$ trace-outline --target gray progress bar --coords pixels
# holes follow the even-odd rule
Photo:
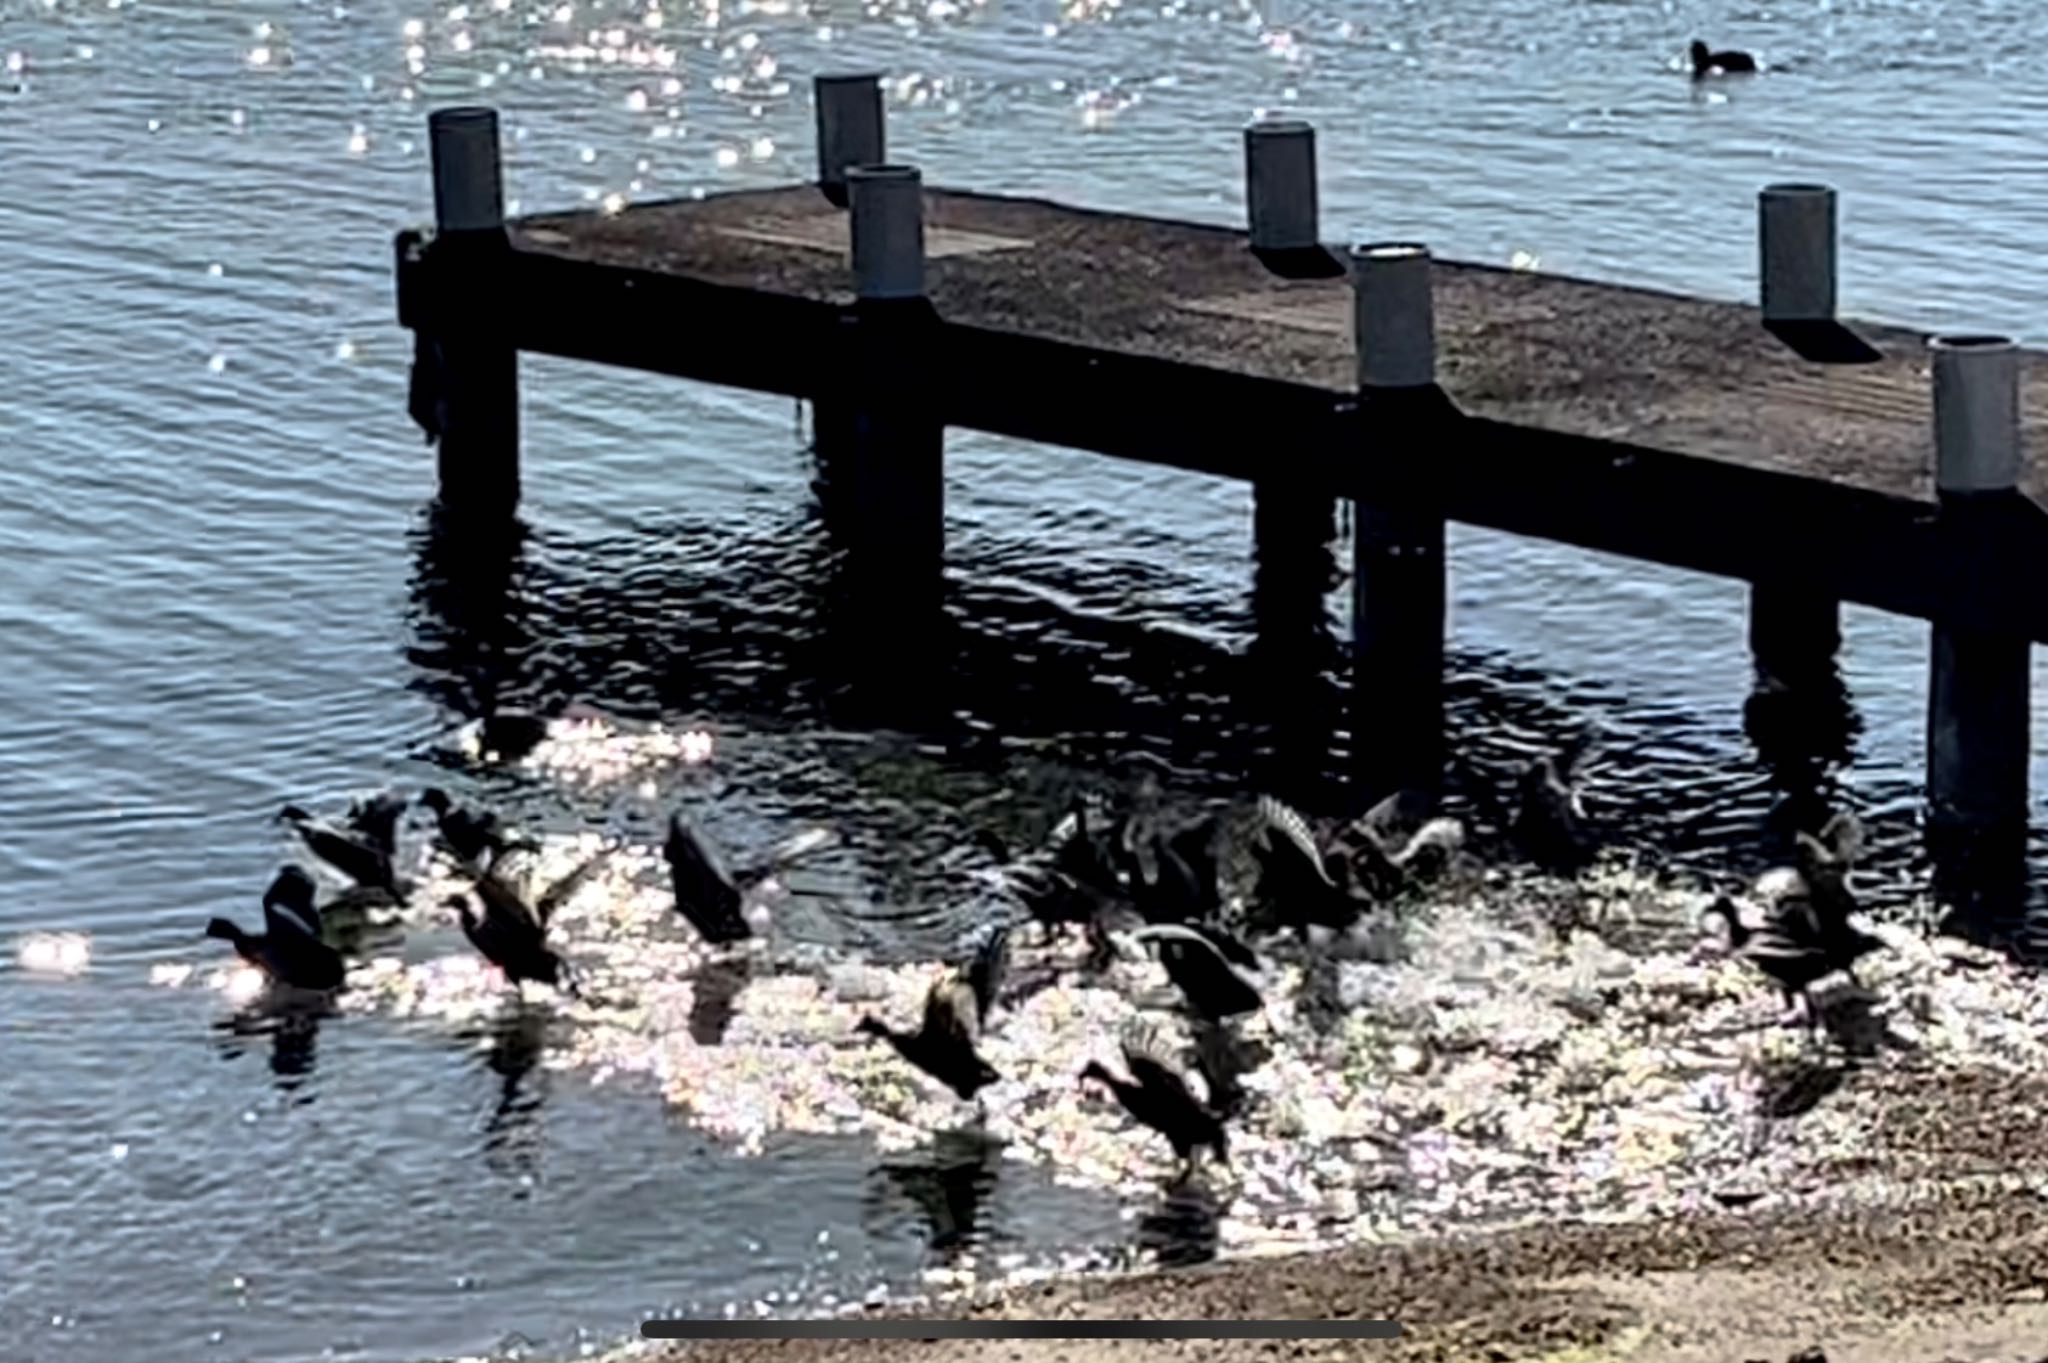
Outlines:
[[[860,1319],[811,1320],[648,1320],[641,1325],[641,1337],[652,1340],[768,1340],[987,1339],[991,1340],[1068,1339],[1198,1340],[1206,1339],[1394,1339],[1403,1334],[1398,1322],[1365,1320],[1112,1320],[1106,1319],[1036,1320]]]

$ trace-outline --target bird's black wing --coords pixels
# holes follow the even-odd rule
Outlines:
[[[1257,803],[1267,848],[1280,857],[1299,863],[1300,869],[1330,888],[1336,888],[1327,871],[1324,861],[1306,821],[1298,812],[1270,795],[1261,795]]]
[[[741,912],[741,895],[719,857],[681,813],[672,814],[669,832],[664,848],[678,911],[712,944],[721,945],[745,939],[752,933]]]
[[[1864,840],[1864,829],[1858,816],[1850,809],[1835,813],[1821,829],[1819,839],[1836,860],[1846,863],[1854,861],[1861,851]]]
[[[1109,845],[1113,840],[1090,825],[1087,802],[1077,795],[1066,814],[1054,827],[1050,835],[1054,848],[1053,867],[1082,886],[1104,893],[1119,893],[1122,889],[1120,878],[1109,854]]]
[[[474,887],[485,908],[487,916],[525,924],[537,933],[546,925],[537,910],[514,885],[494,871],[487,870],[474,877]]]
[[[390,859],[366,841],[311,817],[292,821],[304,846],[317,857],[359,884],[383,884],[393,880]]]
[[[948,977],[936,982],[927,993],[921,1033],[928,1043],[971,1051],[980,1030],[980,1018],[973,988],[957,979]]]
[[[1126,1031],[1121,1042],[1121,1049],[1128,1071],[1135,1082],[1149,1092],[1165,1100],[1198,1107],[1180,1066],[1171,1058],[1158,1031],[1146,1026],[1136,1026]]]
[[[1577,732],[1558,749],[1553,758],[1554,767],[1560,781],[1568,785],[1574,784],[1583,773],[1583,769],[1595,748],[1599,730],[1588,724]]]
[[[1168,849],[1187,876],[1192,897],[1189,906],[1191,919],[1207,917],[1221,907],[1220,871],[1217,847],[1220,830],[1215,816],[1206,816],[1175,833],[1168,841]]]
[[[1407,836],[1410,829],[1417,828],[1428,815],[1433,803],[1426,793],[1410,789],[1401,789],[1388,796],[1363,813],[1348,826],[1346,833],[1354,837],[1362,837],[1383,848],[1398,846]]]
[[[278,872],[263,896],[262,906],[267,932],[294,931],[317,938],[321,932],[320,912],[316,902],[316,889],[310,877],[297,866],[286,866]]]
[[[986,1026],[1007,972],[1010,930],[1007,925],[999,925],[989,933],[977,950],[968,969],[967,982],[975,1002],[978,1028]]]
[[[552,884],[533,904],[538,922],[544,927],[549,924],[554,913],[583,887],[611,856],[613,848],[602,847]]]
[[[1225,960],[1239,967],[1256,970],[1261,965],[1255,952],[1241,939],[1224,929],[1210,924],[1191,924],[1189,928],[1196,933]]]
[[[352,804],[347,818],[350,828],[387,857],[395,857],[397,853],[397,825],[407,809],[407,802],[403,796],[391,791],[383,791],[364,799],[357,799]]]

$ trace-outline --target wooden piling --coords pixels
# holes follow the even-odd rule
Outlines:
[[[848,167],[879,165],[886,161],[885,116],[879,75],[874,73],[819,74],[814,81],[819,188],[833,204],[844,209],[849,203],[847,173]]]
[[[1837,302],[1837,196],[1831,187],[1815,184],[1782,183],[1765,186],[1759,193],[1760,306],[1765,322],[1834,321]]]
[[[1332,278],[1344,274],[1344,266],[1321,245],[1315,137],[1312,125],[1303,120],[1262,118],[1244,128],[1245,187],[1249,249],[1270,271],[1284,279]]]
[[[504,285],[498,269],[508,253],[497,112],[479,106],[436,109],[428,118],[437,233],[428,247],[444,286],[434,332],[418,334],[415,364],[415,412],[438,445],[439,496],[443,508],[461,514],[510,515],[520,498],[518,384],[518,351],[506,338],[495,307],[487,304]]]
[[[879,165],[847,168],[856,303],[839,321],[837,390],[819,400],[815,425],[820,497],[839,554],[835,630],[847,644],[853,684],[870,700],[918,701],[933,683],[943,622],[944,503],[943,429],[927,379],[938,317],[925,295],[922,178],[915,166]]]
[[[1248,774],[1267,789],[1291,801],[1310,806],[1321,803],[1332,715],[1322,693],[1330,639],[1326,597],[1336,582],[1337,499],[1326,491],[1302,488],[1288,470],[1276,469],[1274,479],[1255,481],[1252,500],[1253,570],[1251,605],[1255,631],[1239,693],[1252,746]],[[1261,118],[1242,130],[1248,249],[1272,275],[1290,279],[1322,278],[1344,272],[1320,243],[1314,127],[1303,120]]]
[[[2028,801],[2030,670],[2029,642],[2021,635],[1960,626],[1936,616],[1932,626],[1927,757],[1929,828],[1975,841],[2023,837]],[[2020,468],[2018,352],[2009,338],[1984,335],[1947,335],[1931,338],[1936,478],[1942,526],[1963,565],[1972,563],[1971,544],[2022,500],[2016,489]],[[2029,590],[2025,583],[1987,580],[1966,566],[1985,594]]]
[[[1838,287],[1838,197],[1832,186],[1804,183],[1780,183],[1764,186],[1758,197],[1759,299],[1763,327],[1802,358],[1819,363],[1869,363],[1883,358],[1880,353],[1836,318]]]
[[[1444,763],[1443,679],[1446,599],[1445,519],[1425,463],[1434,452],[1421,447],[1415,431],[1444,401],[1435,384],[1434,314],[1428,249],[1414,242],[1358,245],[1351,250],[1360,406],[1371,460],[1409,462],[1414,470],[1400,502],[1355,504],[1353,743],[1361,802],[1369,803],[1402,788],[1435,795],[1441,787]]]
[[[1837,197],[1835,189],[1822,184],[1778,183],[1764,186],[1758,198],[1759,302],[1763,325],[1805,358],[1822,360],[1861,343],[1837,323]],[[1794,690],[1828,686],[1835,677],[1835,658],[1840,646],[1839,603],[1826,594],[1792,581],[1760,581],[1752,585],[1749,640],[1761,684]]]
[[[1313,127],[1303,120],[1265,119],[1248,124],[1244,133],[1246,160],[1247,210],[1250,246],[1255,250],[1298,250],[1320,244],[1317,176]]]

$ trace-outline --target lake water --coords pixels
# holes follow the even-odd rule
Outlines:
[[[1742,299],[1754,292],[1754,191],[1767,180],[1827,180],[1842,190],[1844,313],[2042,336],[2048,203],[2023,176],[2048,100],[2034,74],[2048,13],[2021,0],[1752,3],[1053,3],[574,3],[177,5],[119,0],[0,0],[0,433],[0,597],[8,659],[0,678],[0,1039],[0,1352],[13,1359],[416,1359],[520,1345],[559,1353],[624,1334],[639,1313],[902,1282],[927,1254],[932,1179],[890,1174],[853,1142],[785,1140],[744,1158],[666,1118],[658,1102],[538,1068],[507,1098],[543,1037],[463,1038],[372,1016],[323,1027],[314,1053],[235,1033],[217,996],[152,987],[151,967],[214,958],[197,934],[211,913],[249,917],[284,849],[274,807],[437,774],[413,756],[459,719],[478,665],[418,601],[420,530],[434,466],[404,411],[410,339],[394,322],[390,234],[430,213],[424,117],[438,103],[488,101],[504,111],[511,195],[529,210],[783,182],[810,172],[808,78],[841,67],[890,72],[891,150],[933,181],[1225,222],[1240,216],[1238,127],[1258,110],[1289,110],[1318,124],[1330,236],[1427,239],[1439,253]],[[526,600],[505,700],[587,699],[711,718],[751,766],[733,818],[766,830],[865,779],[823,739],[803,678],[806,569],[816,555],[803,441],[789,403],[533,359],[526,362]],[[1461,744],[1500,745],[1597,717],[1610,733],[1609,790],[1741,865],[1761,798],[1742,726],[1745,594],[1726,583],[1454,529],[1454,624]],[[1248,494],[1242,487],[963,435],[949,444],[949,539],[955,604],[988,653],[1014,640],[1099,658],[1135,746],[1186,746],[1176,671],[1200,676],[1248,638]],[[1845,783],[1882,833],[1883,864],[1909,875],[1927,628],[1850,609],[1843,664],[1863,729]],[[1053,1249],[1125,1238],[1117,1206],[1005,1175],[979,1219],[997,1241]],[[1693,34],[1760,54],[1764,78],[1696,91],[1677,65]],[[16,967],[15,946],[42,931],[90,933],[91,969],[54,980]],[[991,723],[1028,708],[987,680],[975,694]],[[573,820],[562,803],[509,789],[514,810]]]

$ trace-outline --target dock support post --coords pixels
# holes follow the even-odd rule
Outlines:
[[[1274,794],[1304,806],[1319,803],[1325,778],[1332,714],[1323,679],[1333,646],[1325,601],[1339,578],[1332,550],[1338,534],[1335,497],[1278,480],[1253,487],[1253,610],[1255,637],[1245,658],[1247,685],[1242,688],[1253,751],[1251,776]],[[1309,278],[1342,273],[1320,242],[1314,129],[1308,122],[1288,119],[1260,119],[1243,130],[1249,248],[1267,269],[1284,278]]]
[[[1928,821],[1944,859],[1967,867],[1946,878],[1972,886],[2000,880],[2001,864],[2024,855],[2030,752],[2030,645],[2025,637],[1963,628],[1936,619],[1932,627],[1927,754]],[[2009,338],[1989,335],[1943,335],[1931,339],[1937,495],[1955,553],[1966,555],[1974,538],[1971,527],[2009,505],[2016,494],[2021,460],[2017,348]],[[1979,582],[1977,588],[1987,592],[2025,590],[2023,584]]]
[[[490,107],[453,107],[436,110],[428,117],[437,232],[428,250],[439,278],[441,303],[433,334],[416,335],[415,386],[432,394],[414,403],[431,439],[438,439],[439,496],[442,507],[465,514],[511,515],[520,498],[517,349],[506,341],[494,309],[482,305],[503,285],[497,270],[510,246],[505,226],[498,116]]]
[[[871,166],[885,164],[885,117],[879,74],[869,73],[822,74],[813,79],[818,153],[818,181],[820,189],[834,205],[845,209],[849,203],[847,171],[850,166]]]
[[[1831,186],[1807,183],[1778,183],[1763,187],[1758,200],[1759,287],[1763,327],[1802,358],[1819,363],[1868,363],[1882,356],[1837,320],[1838,242],[1837,193]]]
[[[867,165],[848,168],[851,250],[857,302],[843,317],[844,346],[837,393],[820,399],[815,425],[820,499],[840,555],[837,612],[857,688],[870,701],[886,698],[898,708],[920,704],[935,683],[943,621],[944,502],[943,497],[943,424],[934,411],[928,363],[936,315],[925,294],[921,173],[910,165]]]
[[[1838,600],[1796,581],[1758,581],[1751,588],[1749,641],[1756,669],[1756,686],[1746,705],[1745,725],[1762,759],[1788,791],[1785,808],[1805,816],[1827,817],[1817,802],[1819,774],[1830,761],[1846,757],[1854,722],[1836,663],[1841,641]],[[1810,360],[1858,359],[1862,342],[1837,323],[1837,195],[1829,185],[1780,182],[1763,187],[1758,199],[1760,309],[1764,326],[1799,355]]]
[[[1431,261],[1426,246],[1415,243],[1360,244],[1351,249],[1360,406],[1375,459],[1404,461],[1404,471],[1412,471],[1411,494],[1397,503],[1356,505],[1354,594],[1353,749],[1366,803],[1403,789],[1437,795],[1443,776],[1443,681],[1446,598],[1445,522],[1426,462],[1429,452],[1414,437],[1416,423],[1442,411],[1443,396],[1436,386]]]

